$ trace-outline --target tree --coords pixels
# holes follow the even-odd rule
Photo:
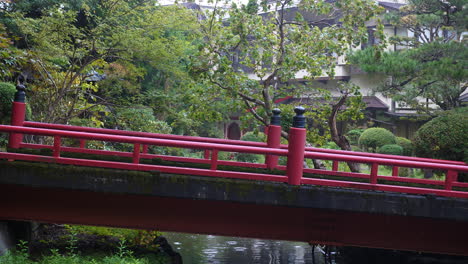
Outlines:
[[[217,8],[201,22],[201,30],[205,41],[201,46],[199,55],[193,62],[193,72],[209,85],[205,93],[215,98],[230,98],[234,108],[248,110],[249,115],[262,125],[268,125],[275,99],[291,95],[314,95],[319,96],[328,95],[328,92],[312,87],[309,83],[305,84],[294,82],[299,72],[305,80],[311,81],[325,73],[333,79],[337,56],[344,54],[350,46],[357,44],[366,33],[364,23],[376,15],[380,9],[375,4],[368,1],[315,1],[303,1],[299,4],[289,0],[281,0],[270,2],[261,2],[262,15],[252,11],[253,4],[240,8],[234,5],[227,11]],[[299,11],[294,11],[297,6]]]
[[[199,21],[204,41],[200,47],[199,55],[193,60],[192,71],[207,87],[203,94],[215,100],[222,98],[233,112],[248,113],[243,117],[249,119],[249,124],[269,125],[272,108],[277,107],[274,100],[288,96],[306,96],[330,98],[330,92],[314,87],[312,81],[317,77],[326,75],[333,79],[337,57],[345,53],[349,47],[357,45],[367,32],[365,23],[379,13],[380,9],[374,2],[361,0],[329,1],[322,0],[316,1],[305,0],[299,3],[289,0],[279,0],[275,1],[262,1],[257,5],[262,13],[255,12],[257,6],[255,1],[250,1],[247,6],[239,7],[234,5],[228,10],[217,8],[211,13],[205,14],[206,20]],[[328,117],[321,114],[319,109],[309,116],[320,116],[325,124]],[[381,33],[381,26],[378,22],[377,34]],[[283,136],[287,138],[287,133],[283,130]],[[328,114],[331,109],[325,105]],[[295,80],[301,78],[301,83]]]
[[[468,107],[463,107],[443,112],[442,114],[423,125],[417,132],[414,141],[414,147],[416,155],[430,158],[454,160],[468,162]]]
[[[23,64],[20,72],[26,77],[30,90],[28,94],[35,113],[34,120],[57,123],[68,123],[72,120],[81,119],[91,119],[94,126],[103,126],[106,120],[113,121],[120,117],[119,112],[120,107],[134,107],[135,112],[141,107],[132,106],[142,104],[153,109],[152,113],[157,119],[167,121],[175,125],[177,133],[196,133],[192,131],[202,126],[204,121],[193,121],[192,107],[196,108],[199,100],[191,91],[198,88],[192,81],[188,73],[188,57],[195,52],[194,42],[198,40],[196,16],[185,8],[178,6],[163,7],[154,5],[154,1],[58,1],[49,1],[16,1],[8,6],[0,16],[18,48],[26,53],[27,63]],[[210,115],[215,116],[213,106],[206,104],[200,111],[207,109],[211,111],[202,120],[210,120]],[[104,115],[113,115],[108,120]]]
[[[468,67],[468,50],[466,46],[466,41],[461,41],[463,32],[467,30],[467,24],[468,11],[465,6],[467,1],[459,0],[442,1],[438,0],[410,0],[408,4],[395,13],[391,13],[386,17],[394,26],[408,29],[412,34],[407,37],[391,37],[390,42],[398,46],[407,48],[392,52],[377,52],[371,48],[357,52],[349,58],[351,62],[360,66],[367,73],[381,73],[391,77],[375,89],[402,104],[424,111],[429,112],[428,103],[420,99],[423,98],[436,105],[443,111],[461,106],[460,95],[467,89]]]

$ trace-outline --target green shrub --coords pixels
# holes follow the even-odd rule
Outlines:
[[[16,89],[14,85],[10,83],[0,82],[0,122],[3,123],[8,123],[11,113],[12,103],[14,99],[14,96],[16,92]]]
[[[346,134],[346,136],[349,141],[351,145],[357,145],[360,137],[364,131],[364,129],[355,129],[348,131]]]
[[[411,141],[412,140],[407,139],[403,137],[396,137],[396,141],[397,145],[401,146],[403,148],[403,152],[402,155],[408,156],[412,156],[413,150],[413,145]]]
[[[244,134],[241,139],[243,141],[264,142],[266,142],[266,136],[264,133],[258,132],[248,132]]]
[[[329,149],[334,149],[339,150],[340,148],[335,142],[331,141],[330,141],[326,143],[322,146],[322,148]]]
[[[397,155],[402,155],[403,153],[403,147],[400,146],[396,144],[390,144],[382,146],[378,149],[378,153],[384,154]]]
[[[395,137],[392,132],[388,131],[387,129],[381,128],[369,128],[364,131],[359,138],[359,145],[363,147],[366,151],[370,149],[375,152],[379,147],[390,144],[396,144],[396,140]]]
[[[468,107],[447,111],[423,125],[417,132],[414,141],[414,146],[416,155],[424,157],[449,160],[468,161]]]
[[[250,153],[236,153],[234,158],[238,161],[243,162],[249,162],[260,163],[263,159],[263,155]],[[260,142],[264,142],[266,141],[266,137],[264,133],[247,132],[242,136],[241,140],[246,141]]]

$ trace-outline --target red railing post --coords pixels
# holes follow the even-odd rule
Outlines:
[[[333,160],[332,165],[332,171],[338,171],[339,165],[339,161]]]
[[[270,124],[267,128],[267,146],[270,148],[280,148],[281,134],[282,129],[281,128],[281,123],[280,116],[281,112],[280,109],[275,108],[272,112],[273,113]],[[265,158],[265,165],[266,163],[268,169],[273,169],[277,167],[278,165],[279,156],[267,154]]]
[[[458,176],[458,172],[453,170],[448,170],[446,174],[445,184],[444,186],[445,190],[452,190],[452,187],[454,180],[455,182]]]
[[[85,148],[86,146],[86,140],[85,139],[81,139],[79,140],[80,144],[79,148]]]
[[[146,144],[144,144],[143,147],[143,152],[144,154],[148,154],[148,150],[149,146]]]
[[[11,126],[23,126],[25,119],[26,110],[25,95],[25,86],[21,84],[16,86],[17,91],[12,105],[11,122]],[[19,148],[20,144],[23,139],[23,135],[16,133],[10,133],[9,140],[9,148]]]
[[[210,150],[206,149],[205,151],[204,149],[204,159],[210,159]]]
[[[213,149],[211,153],[211,168],[209,169],[213,170],[217,170],[218,156],[218,151],[217,149]]]
[[[54,136],[53,149],[53,157],[57,158],[60,157],[61,141],[61,137],[59,136]]]
[[[138,164],[140,160],[140,145],[139,143],[135,143],[134,145],[133,158],[132,162],[135,164]]]
[[[288,178],[288,183],[292,185],[300,185],[303,174],[304,160],[304,156],[306,139],[305,118],[303,115],[306,110],[302,107],[296,107],[294,110],[296,114],[293,119],[293,125],[289,131],[289,136],[288,153],[286,173]]]
[[[399,176],[399,167],[397,166],[393,166],[392,169],[392,176],[397,177]]]
[[[378,169],[379,165],[378,163],[372,163],[371,168],[370,179],[370,183],[373,184],[377,184]]]

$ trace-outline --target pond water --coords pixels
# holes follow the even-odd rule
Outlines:
[[[283,241],[255,239],[228,237],[208,235],[198,235],[190,234],[165,232],[164,235],[172,245],[173,249],[181,254],[183,259],[183,264],[206,264],[210,263],[217,264],[225,263],[234,264],[246,264],[250,263],[261,264],[325,264],[323,255],[319,247],[314,252],[314,260],[312,260],[312,247],[306,243]]]

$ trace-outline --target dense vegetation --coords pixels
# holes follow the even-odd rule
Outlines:
[[[456,160],[468,162],[468,108],[466,107],[445,112],[422,126],[418,131],[414,141],[415,153],[420,156],[441,159]]]
[[[9,251],[4,255],[0,257],[0,264],[61,264],[65,263],[78,264],[159,264],[171,263],[168,255],[160,249],[159,245],[154,243],[155,239],[161,236],[161,232],[103,227],[85,226],[69,226],[41,224],[30,242],[20,241],[16,249]]]

